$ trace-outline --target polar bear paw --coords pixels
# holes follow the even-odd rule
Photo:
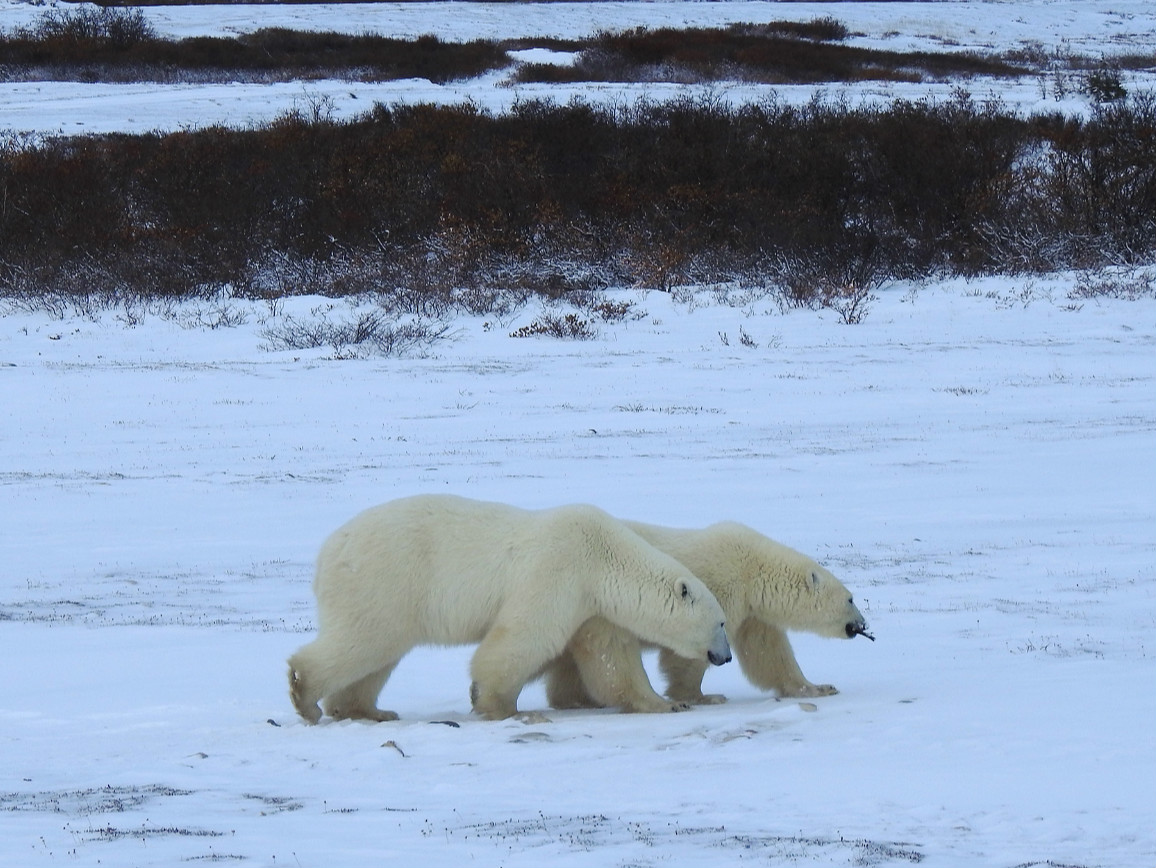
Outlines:
[[[704,705],[712,705],[723,704],[727,702],[727,697],[722,694],[704,694],[697,700],[697,704]]]
[[[302,676],[295,668],[290,668],[289,674],[290,690],[291,699],[295,708],[301,717],[311,724],[319,723],[322,713],[316,701],[311,701],[306,698],[306,690]]]
[[[327,710],[334,720],[361,720],[378,723],[395,721],[400,718],[396,712],[374,708],[370,709],[362,709],[334,707]]]
[[[837,694],[838,690],[833,685],[827,684],[815,685],[817,684],[808,683],[803,685],[785,690],[779,694],[784,697],[805,698],[828,696]]]
[[[526,725],[538,725],[552,722],[551,718],[539,711],[528,711],[526,712],[518,712],[512,717]]]
[[[723,704],[727,702],[727,697],[722,694],[704,694],[699,691],[676,691],[672,690],[667,693],[668,698],[677,704],[687,707],[692,707],[698,705],[712,705]],[[680,707],[672,710],[685,710]]]

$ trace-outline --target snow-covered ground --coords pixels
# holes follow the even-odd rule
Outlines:
[[[165,36],[230,35],[268,26],[351,32],[372,32],[409,39],[431,32],[448,41],[544,36],[581,39],[603,29],[619,30],[637,26],[721,26],[729,23],[837,18],[855,34],[847,44],[898,51],[952,51],[1001,52],[1031,49],[1049,57],[1079,56],[1110,61],[1115,55],[1151,53],[1156,34],[1156,4],[1146,0],[963,0],[956,2],[768,2],[764,0],[615,2],[506,3],[420,2],[285,6],[171,6],[145,9],[146,18]],[[885,83],[772,86],[721,82],[697,87],[626,84],[571,85],[511,84],[508,69],[473,79],[441,85],[418,79],[379,83],[316,81],[275,84],[166,85],[116,85],[92,83],[0,82],[0,130],[72,134],[169,130],[218,124],[241,126],[263,123],[288,111],[322,107],[337,120],[362,114],[376,102],[453,104],[467,101],[499,112],[522,99],[631,101],[642,96],[661,100],[690,91],[737,103],[770,98],[801,104],[817,96],[880,103],[896,99],[949,98],[960,85],[978,99],[996,96],[1018,111],[1087,111],[1088,99],[1079,93],[1079,74],[1048,74],[1011,81],[979,78],[965,82]],[[33,23],[50,6],[0,0],[0,28],[8,30]],[[1120,71],[1127,89],[1156,89],[1156,69]]]
[[[621,291],[640,316],[602,325],[591,342],[509,337],[544,312],[536,304],[506,318],[456,316],[426,353],[386,359],[349,350],[269,350],[270,333],[292,320],[353,318],[351,304],[307,297],[273,305],[230,300],[80,313],[0,309],[0,624],[5,692],[0,709],[0,864],[496,865],[829,864],[1156,866],[1156,694],[1152,639],[1156,619],[1156,299],[1071,299],[1078,276],[886,286],[859,325],[707,288],[675,295]],[[735,518],[820,559],[852,589],[879,641],[792,637],[805,674],[842,692],[809,702],[778,700],[747,685],[736,662],[708,673],[706,689],[729,694],[729,704],[662,716],[548,711],[541,684],[524,691],[520,707],[547,711],[551,723],[482,722],[469,713],[468,648],[415,650],[388,682],[382,705],[402,713],[399,723],[303,725],[288,702],[285,658],[314,634],[311,563],[324,536],[366,505],[429,490],[541,507],[585,500],[627,517],[690,527]],[[836,16],[874,45],[1006,48],[1028,42],[1094,54],[1150,46],[1156,11],[1142,0],[1000,3],[795,3],[425,4],[148,9],[162,33],[236,32],[267,24],[446,36],[582,35],[602,27]],[[0,84],[2,130],[135,130],[260,121],[294,105],[331,96],[340,115],[380,100],[473,100],[493,108],[534,93],[490,80],[439,88],[425,83],[189,87]],[[45,8],[0,0],[0,27],[27,23]]]
[[[723,303],[709,289],[682,296],[622,292],[640,318],[600,326],[595,341],[509,337],[543,312],[536,305],[505,321],[461,316],[424,357],[335,359],[332,350],[267,351],[265,335],[288,317],[353,317],[347,303],[302,298],[277,308],[240,302],[62,318],[10,311],[0,321],[0,501],[4,562],[0,598],[6,692],[0,704],[0,864],[166,865],[199,860],[266,865],[627,865],[702,864],[1153,865],[1156,859],[1153,657],[1156,501],[1156,299],[1071,301],[1072,275],[1051,280],[958,282],[883,290],[860,325],[842,325],[831,312],[781,311],[768,299]],[[736,662],[708,673],[707,689],[728,693],[730,703],[667,716],[548,711],[540,683],[524,691],[520,707],[547,711],[552,723],[482,722],[469,713],[467,648],[414,650],[387,685],[382,705],[400,711],[400,723],[304,725],[288,703],[285,658],[312,637],[311,562],[324,535],[366,505],[428,490],[536,506],[592,501],[617,514],[688,527],[736,518],[820,559],[852,588],[879,641],[794,638],[803,671],[842,690],[831,698],[779,701],[745,683]]]

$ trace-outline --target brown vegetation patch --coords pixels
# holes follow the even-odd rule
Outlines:
[[[868,80],[895,80],[918,81],[925,77],[942,78],[981,75],[1010,76],[1024,74],[1024,69],[1002,60],[958,53],[902,53],[852,47],[832,42],[846,38],[846,29],[830,18],[804,23],[734,24],[725,28],[653,29],[641,28],[621,33],[602,33],[583,49],[574,65],[526,64],[517,72],[518,81],[561,82],[602,81],[701,81],[727,79],[779,83],[807,83]]]
[[[47,12],[34,26],[0,36],[0,78],[19,80],[177,81],[188,80],[276,80],[342,78],[370,81],[416,77],[438,82],[471,77],[511,63],[505,50],[492,41],[479,40],[463,43],[443,42],[433,35],[412,40],[394,39],[374,34],[355,35],[270,28],[234,37],[199,36],[176,40],[158,37],[138,10],[104,9]]]

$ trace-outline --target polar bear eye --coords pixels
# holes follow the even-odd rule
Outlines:
[[[689,589],[685,583],[681,581],[680,586],[680,594],[683,599],[687,598],[689,595]]]

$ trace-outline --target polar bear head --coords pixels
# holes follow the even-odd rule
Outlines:
[[[692,642],[691,651],[697,651],[696,655],[684,654],[694,660],[704,658],[712,665],[723,665],[732,659],[731,650],[725,630],[725,614],[717,600],[703,582],[690,573],[674,578],[671,584],[671,611],[686,622],[686,633],[679,632]],[[704,652],[702,647],[704,637],[706,647]]]
[[[751,612],[762,621],[784,629],[806,631],[829,637],[850,638],[859,635],[868,636],[867,623],[848,590],[833,574],[812,559],[745,526],[734,524],[719,526],[717,531],[727,542],[719,548],[740,561],[733,573],[741,576],[741,593],[745,593]]]
[[[641,594],[637,587],[629,588],[626,594],[611,593],[607,598],[608,608],[603,614],[609,620],[644,640],[670,649],[680,656],[720,666],[732,659],[731,649],[725,630],[725,613],[715,597],[705,584],[681,565],[654,550],[651,556],[652,573]]]
[[[865,619],[855,604],[852,595],[842,583],[826,569],[812,561],[802,583],[809,584],[809,594],[803,592],[799,598],[805,602],[800,618],[807,621],[808,626],[795,629],[807,629],[821,635],[839,638],[853,638],[858,635],[869,636]]]

